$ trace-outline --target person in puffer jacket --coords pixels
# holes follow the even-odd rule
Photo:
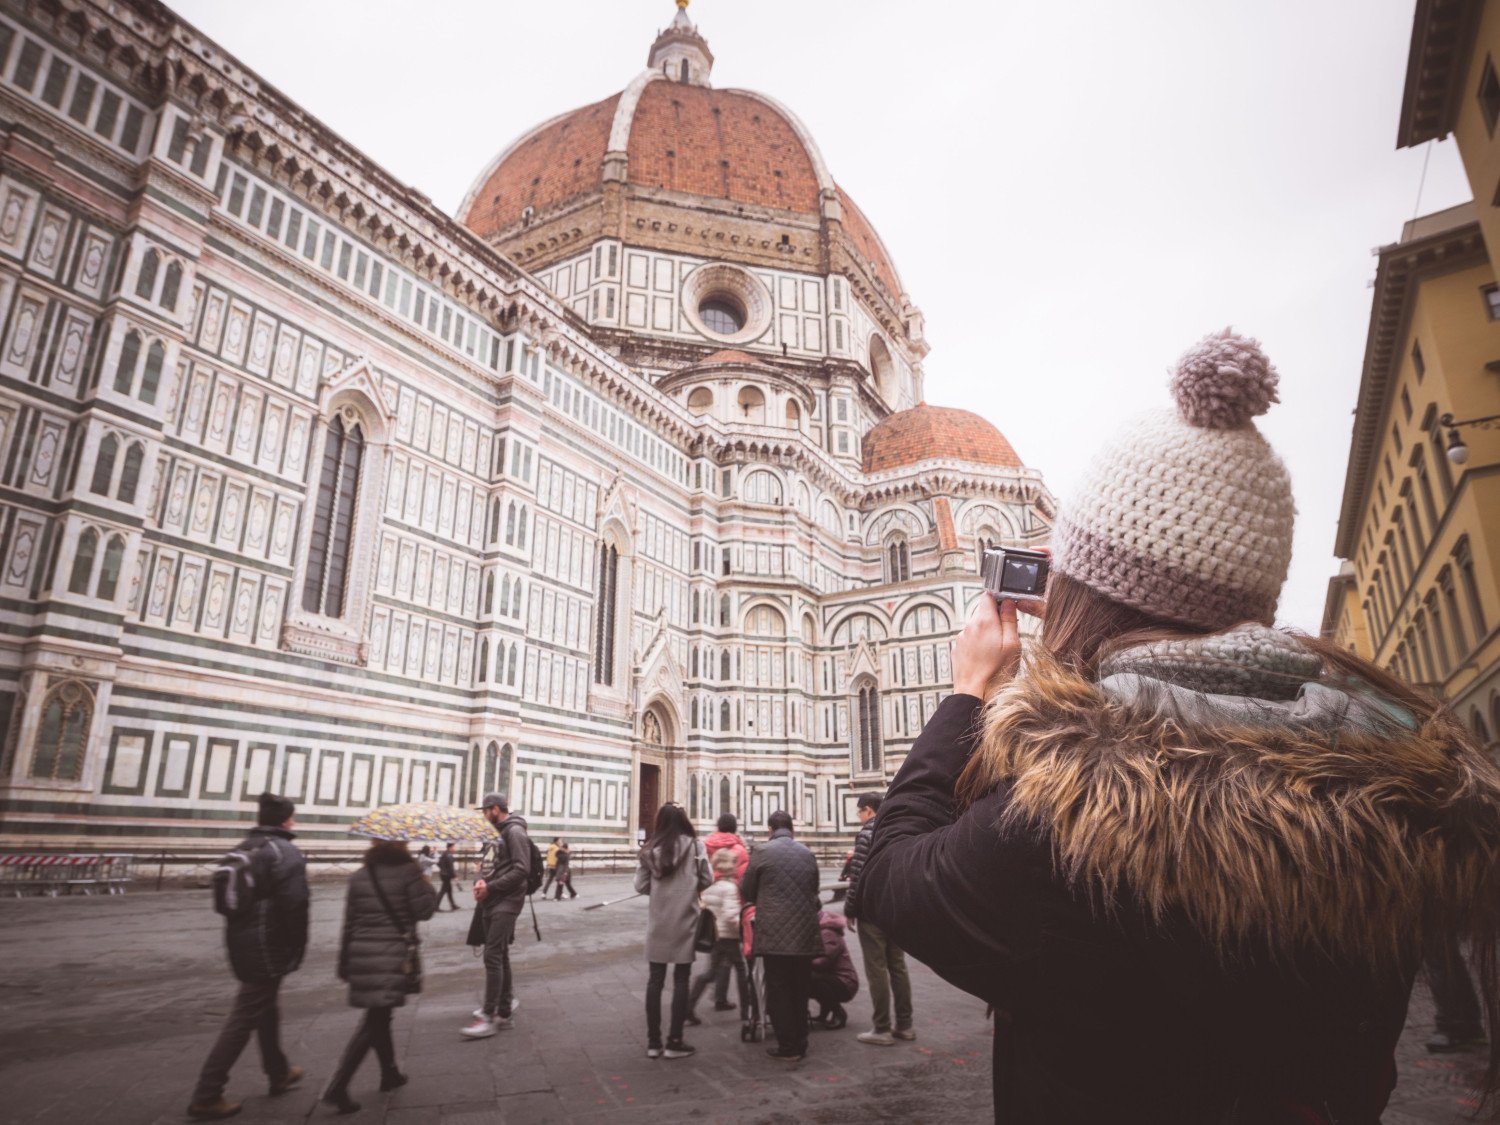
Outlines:
[[[1458,722],[1415,689],[1331,643],[1271,628],[1291,554],[1294,507],[1286,469],[1250,420],[1276,400],[1276,374],[1257,343],[1226,331],[1206,338],[1182,358],[1171,383],[1177,408],[1152,412],[1102,449],[1056,520],[1040,642],[1022,654],[1015,599],[980,594],[953,651],[954,692],[936,709],[886,793],[860,882],[860,913],[947,980],[995,1006],[995,1120],[1026,1125],[1223,1125],[1377,1125],[1396,1081],[1395,1049],[1426,938],[1451,931],[1469,942],[1492,1025],[1488,1094],[1497,1084],[1497,915],[1500,911],[1500,771]]]
[[[737,819],[733,814],[725,813],[719,817],[716,823],[716,831],[705,838],[704,842],[707,853],[711,861],[720,849],[728,849],[735,858],[734,878],[737,883],[741,881],[749,861],[749,851],[744,841],[737,833]],[[723,996],[715,998],[721,1000]]]
[[[727,1002],[728,982],[732,972],[735,977],[740,1008],[744,1009],[747,992],[746,965],[740,948],[742,903],[735,878],[735,856],[731,850],[722,848],[710,858],[716,881],[702,894],[701,905],[713,913],[715,920],[715,943],[709,967],[693,981],[686,1024],[695,1026],[701,1023],[696,1011],[697,1004],[710,983],[714,983],[716,996],[723,995],[725,1000],[715,1000],[715,1011],[735,1010],[736,1005]]]
[[[820,936],[824,953],[813,959],[809,998],[820,1006],[812,1021],[834,1029],[843,1027],[848,1019],[842,1005],[853,999],[859,988],[859,979],[845,941],[846,922],[843,916],[826,910],[819,913]]]
[[[397,1067],[391,1029],[393,1008],[404,1005],[406,996],[421,992],[420,963],[408,942],[417,942],[417,923],[432,918],[439,899],[402,841],[375,841],[367,851],[363,867],[349,877],[338,962],[338,977],[349,985],[349,1004],[366,1012],[347,1046],[323,1100],[343,1114],[358,1112],[360,1105],[349,1097],[348,1086],[366,1054],[373,1048],[381,1068],[380,1091],[387,1092],[406,1084],[407,1078]]]

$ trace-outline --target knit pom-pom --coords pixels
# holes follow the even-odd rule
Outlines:
[[[1277,389],[1279,377],[1257,341],[1238,335],[1227,327],[1221,332],[1207,335],[1180,358],[1171,381],[1171,389],[1181,415],[1192,425],[1204,428],[1224,430],[1242,427],[1279,400]]]

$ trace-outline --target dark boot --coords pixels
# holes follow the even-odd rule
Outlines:
[[[381,1092],[389,1092],[407,1084],[409,1078],[403,1073],[393,1067],[388,1070],[383,1069],[379,1088]]]
[[[322,1098],[325,1103],[334,1107],[339,1114],[350,1114],[359,1111],[359,1104],[351,1100],[348,1093],[349,1084],[371,1046],[371,1040],[366,1023],[363,1019],[348,1043],[335,1072]]]

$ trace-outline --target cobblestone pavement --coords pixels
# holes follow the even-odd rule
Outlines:
[[[919,1040],[885,1050],[855,1042],[869,1012],[863,992],[850,1006],[850,1026],[842,1032],[815,1032],[808,1060],[790,1067],[766,1058],[761,1047],[741,1044],[736,1015],[700,1011],[706,1025],[689,1032],[699,1054],[687,1060],[654,1062],[644,1059],[644,899],[583,913],[584,904],[629,893],[627,876],[580,877],[577,902],[537,902],[544,942],[539,942],[523,914],[513,961],[521,1005],[514,1029],[480,1042],[461,1041],[456,1032],[480,996],[483,971],[463,944],[469,913],[441,913],[425,927],[426,991],[396,1015],[397,1051],[412,1082],[390,1095],[377,1094],[378,1069],[369,1058],[351,1090],[364,1108],[350,1123],[458,1125],[709,1122],[739,1123],[976,1122],[990,1120],[990,1036],[982,1005],[913,965]],[[203,889],[108,897],[0,901],[0,1122],[179,1122],[205,1051],[222,1021],[233,987],[224,964],[220,924]],[[315,1100],[357,1018],[332,970],[343,885],[315,882],[312,944],[306,963],[282,988],[283,1041],[290,1058],[309,1072],[304,1088],[268,1099],[252,1043],[233,1074],[227,1096],[245,1101],[242,1122],[281,1122],[332,1118]],[[1401,1081],[1384,1120],[1389,1125],[1457,1125],[1472,1106],[1465,1089],[1482,1062],[1477,1056],[1430,1057],[1421,1049],[1430,1025],[1430,1001],[1419,991],[1400,1049]]]

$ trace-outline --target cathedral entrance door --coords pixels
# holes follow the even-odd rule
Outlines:
[[[660,792],[661,770],[660,766],[643,763],[639,766],[640,776],[638,807],[638,825],[648,836],[654,829],[654,823],[660,803]]]

